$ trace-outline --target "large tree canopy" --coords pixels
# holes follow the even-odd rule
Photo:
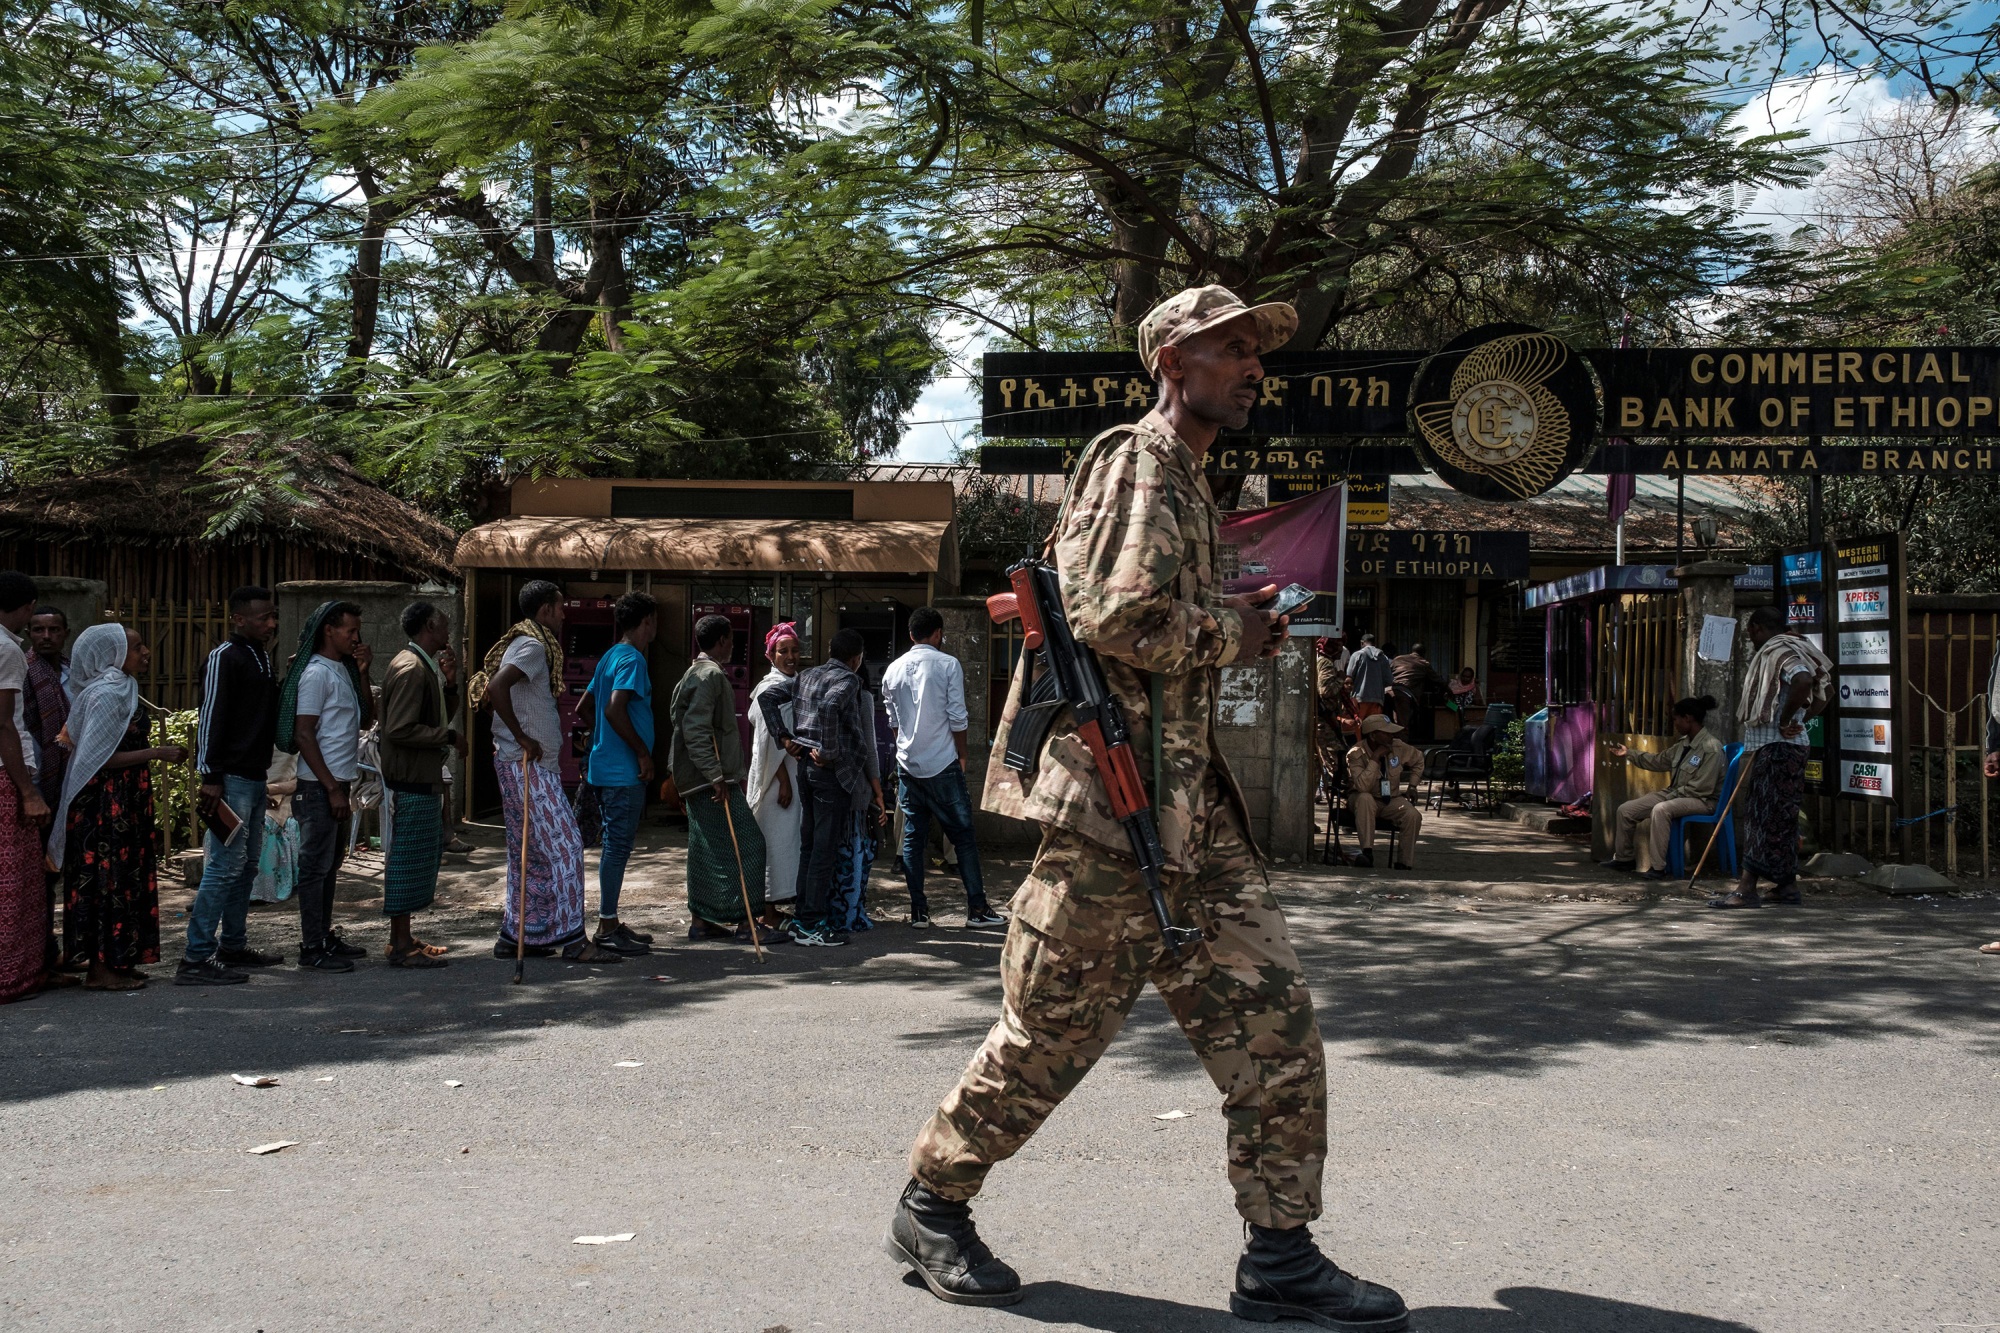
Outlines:
[[[1089,5],[989,0],[324,0],[3,0],[12,41],[0,55],[0,278],[13,317],[0,332],[0,460],[13,475],[82,466],[193,433],[268,440],[268,468],[233,465],[224,487],[280,486],[307,440],[447,514],[474,515],[495,482],[525,471],[777,476],[848,464],[894,449],[903,417],[941,361],[940,326],[974,320],[1021,346],[1129,340],[1136,318],[1168,289],[1208,281],[1301,307],[1299,345],[1428,344],[1490,317],[1525,318],[1591,342],[1623,322],[1642,340],[1679,336],[1694,309],[1851,327],[1836,307],[1934,317],[1914,279],[1944,262],[1918,235],[1836,237],[1815,249],[1747,224],[1737,205],[1758,187],[1807,180],[1818,163],[1783,139],[1744,135],[1728,119],[1754,80],[1811,60],[1870,61],[1964,104],[1984,96],[1984,46],[1971,9],[1895,0],[1853,14],[1750,0],[1693,10],[1522,0],[1105,0]]]

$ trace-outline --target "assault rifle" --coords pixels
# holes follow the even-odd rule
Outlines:
[[[1002,762],[1017,772],[1031,772],[1037,764],[1042,742],[1059,708],[1069,707],[1106,787],[1113,814],[1126,831],[1166,945],[1173,954],[1201,939],[1201,931],[1172,924],[1161,884],[1164,856],[1151,803],[1144,788],[1125,719],[1093,652],[1076,641],[1063,610],[1057,573],[1049,564],[1031,558],[1006,571],[1012,590],[987,598],[988,614],[996,625],[1020,618],[1025,629],[1024,648],[1028,654],[1039,654],[1043,670],[1035,673],[1032,655],[1023,662],[1030,674]]]

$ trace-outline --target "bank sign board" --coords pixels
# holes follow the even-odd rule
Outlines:
[[[1903,540],[1899,533],[1838,542],[1825,549],[1825,564],[1830,573],[1827,596],[1832,608],[1831,633],[1836,673],[1827,732],[1833,765],[1832,782],[1821,789],[1851,800],[1897,802],[1904,763],[1902,688],[1907,621]]]
[[[2000,347],[1829,348],[1572,348],[1559,336],[1520,324],[1477,327],[1435,350],[1338,349],[1270,353],[1244,428],[1222,434],[1207,462],[1218,471],[1388,473],[1428,470],[1467,494],[1492,499],[1529,499],[1574,472],[1834,474],[1978,473],[2000,471],[2000,451],[1973,441],[2000,434]],[[982,365],[982,437],[987,440],[1079,441],[1141,418],[1158,406],[1158,386],[1133,352],[990,352]],[[981,450],[982,471],[1068,469],[1005,448]],[[1659,439],[1659,445],[1602,444],[1606,437]],[[1845,437],[1871,441],[1867,448],[1824,443]]]

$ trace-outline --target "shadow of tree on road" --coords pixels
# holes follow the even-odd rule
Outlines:
[[[1365,1058],[1458,1075],[1532,1076],[1592,1048],[1727,1038],[1815,1045],[1951,1030],[1986,1056],[2000,1053],[2000,993],[1972,944],[1992,934],[1990,902],[1855,902],[1753,913],[1708,913],[1685,904],[1510,904],[1477,912],[1428,896],[1401,902],[1328,891],[1326,878],[1278,877],[1327,1040],[1361,1044]],[[527,986],[508,986],[511,964],[490,956],[494,912],[453,915],[451,967],[414,975],[372,961],[345,977],[273,967],[239,988],[173,988],[163,965],[150,988],[126,996],[64,991],[0,1009],[0,1103],[233,1072],[277,1072],[314,1064],[407,1060],[508,1046],[554,1025],[617,1026],[751,995],[775,1012],[825,1004],[823,987],[894,988],[896,1017],[876,1029],[881,1040],[971,1052],[998,1011],[999,933],[881,927],[840,950],[775,949],[761,968],[740,946],[667,944],[656,954],[603,970],[532,959]],[[1110,1055],[1161,1077],[1185,1077],[1193,1057],[1157,997],[1148,993]],[[253,917],[253,942],[269,948],[296,927],[265,912]],[[928,1008],[971,1006],[922,1024],[908,1018],[913,988]]]

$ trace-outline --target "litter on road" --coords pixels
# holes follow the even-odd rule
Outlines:
[[[1165,1113],[1157,1114],[1153,1117],[1157,1120],[1176,1120],[1190,1117],[1192,1114],[1178,1108]]]
[[[621,1233],[608,1235],[577,1236],[572,1243],[582,1245],[599,1245],[630,1241],[635,1238],[636,1233]]]
[[[457,1088],[463,1086],[463,1082],[459,1080],[446,1080],[444,1085],[450,1088]]]
[[[264,1088],[279,1086],[279,1079],[275,1076],[264,1075],[250,1076],[239,1074],[232,1074],[232,1078],[235,1083],[248,1087]]]
[[[298,1141],[276,1141],[245,1149],[249,1155],[267,1155],[276,1153],[292,1146],[297,1146]]]
[[[643,1062],[634,1060],[619,1061],[614,1063],[614,1067],[623,1068],[635,1068],[642,1067]]]

